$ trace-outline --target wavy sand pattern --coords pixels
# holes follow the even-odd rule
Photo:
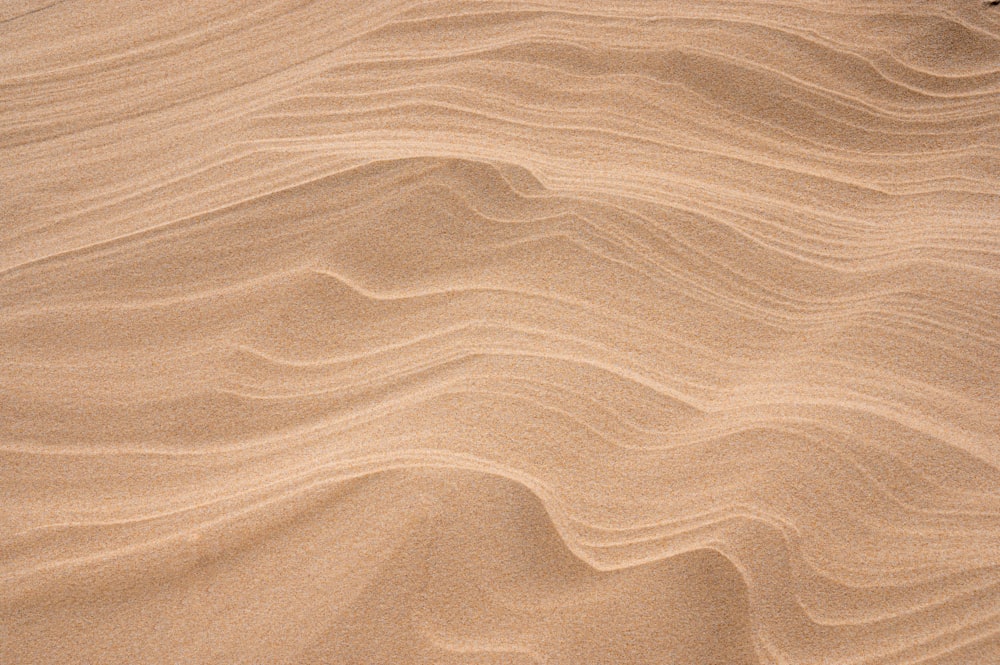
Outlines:
[[[0,663],[346,663],[985,664],[1000,662],[1000,13],[980,1],[575,1],[487,2],[390,0],[102,2],[15,0],[0,5]]]

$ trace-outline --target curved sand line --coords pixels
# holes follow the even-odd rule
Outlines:
[[[979,2],[512,2],[245,2],[171,0],[157,6],[65,0],[0,8],[0,181],[0,661],[7,663],[668,663],[989,664],[1000,660],[1000,76],[1000,11]]]

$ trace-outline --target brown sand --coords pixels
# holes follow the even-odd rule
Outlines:
[[[1000,650],[1000,11],[977,0],[735,2],[542,0],[535,2],[6,0],[0,17],[0,663],[332,663],[998,664]]]

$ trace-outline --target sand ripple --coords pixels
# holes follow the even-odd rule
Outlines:
[[[0,661],[7,663],[606,663],[947,664],[1000,662],[1000,10],[977,2],[508,2],[412,1],[99,3],[20,1],[0,9],[0,474]]]

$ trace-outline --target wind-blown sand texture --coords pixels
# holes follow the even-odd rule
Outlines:
[[[5,665],[64,663],[598,663],[851,665],[998,664],[1000,651],[1000,10],[977,1],[657,1],[66,1],[7,0],[0,5],[0,656]]]

